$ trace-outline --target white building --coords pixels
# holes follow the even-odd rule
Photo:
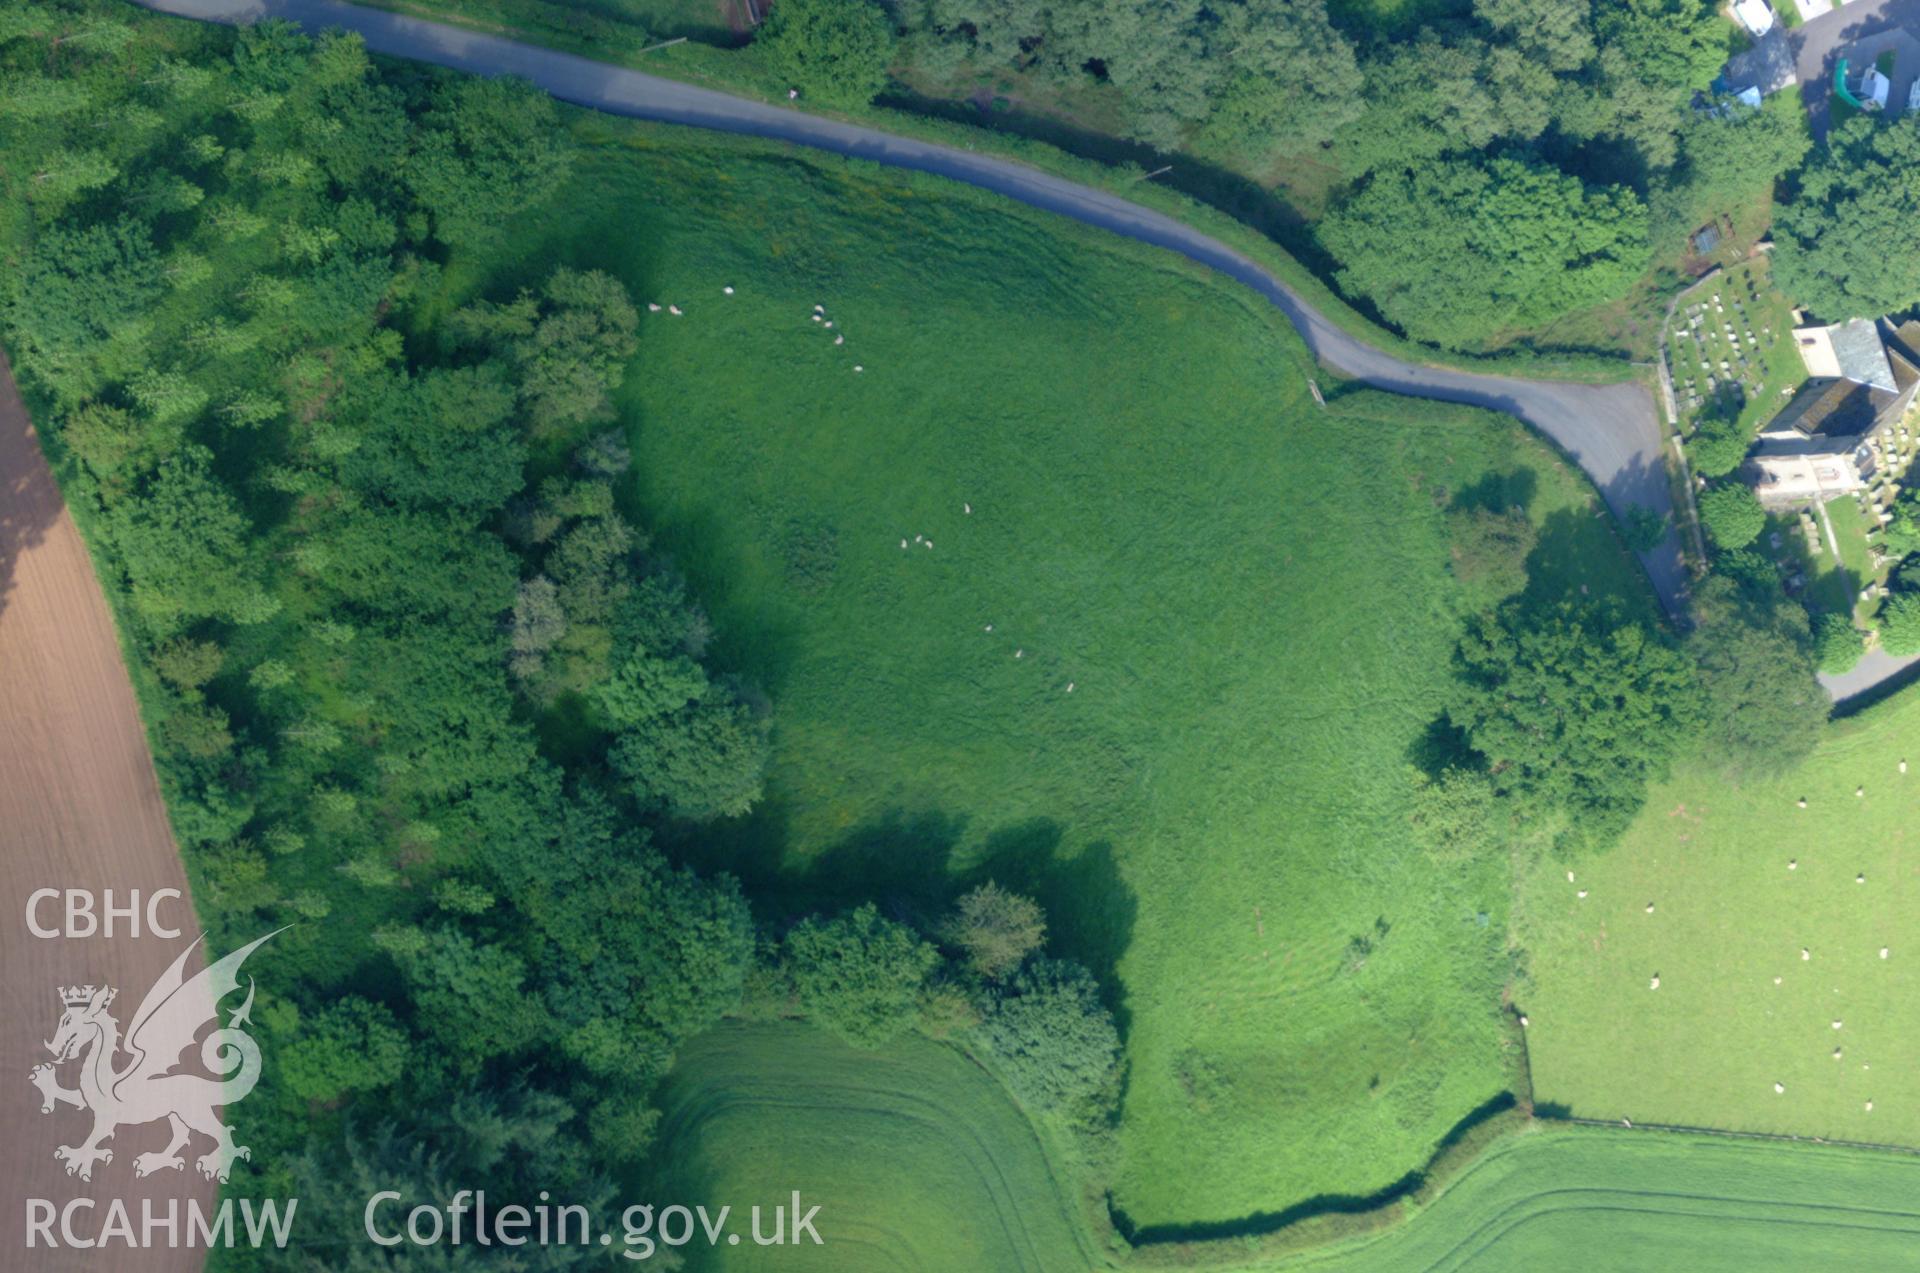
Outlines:
[[[1756,37],[1766,35],[1775,26],[1775,15],[1764,0],[1733,0],[1732,11],[1739,22]]]

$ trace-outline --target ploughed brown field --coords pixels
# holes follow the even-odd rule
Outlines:
[[[89,558],[42,453],[4,357],[0,354],[0,1254],[0,1266],[116,1273],[199,1269],[205,1252],[188,1248],[130,1251],[117,1243],[104,1251],[26,1249],[27,1199],[95,1198],[95,1210],[75,1217],[82,1237],[99,1233],[110,1199],[123,1199],[137,1227],[145,1197],[159,1214],[176,1198],[184,1232],[186,1198],[209,1208],[215,1189],[191,1170],[135,1180],[134,1157],[166,1144],[165,1126],[124,1127],[110,1142],[114,1161],[97,1167],[89,1184],[67,1176],[53,1149],[83,1139],[92,1124],[89,1114],[65,1105],[45,1114],[28,1072],[44,1060],[62,1009],[59,986],[109,983],[121,991],[113,1009],[123,1023],[149,987],[197,931],[114,624]],[[175,939],[129,936],[42,939],[29,931],[27,898],[38,888],[112,891],[122,904],[131,890],[178,889],[183,900],[164,904],[159,918],[185,935]],[[41,927],[59,927],[62,907],[49,901],[39,908]],[[70,1087],[77,1066],[67,1065],[61,1080]]]

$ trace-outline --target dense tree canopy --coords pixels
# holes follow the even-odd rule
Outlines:
[[[1702,493],[1698,500],[1701,521],[1718,546],[1729,550],[1743,548],[1759,536],[1765,526],[1765,513],[1752,491],[1740,482],[1723,482]]]
[[[910,1027],[917,1011],[922,990],[939,960],[938,952],[904,925],[881,917],[870,903],[834,919],[805,919],[788,933],[783,943],[782,967],[798,1004],[809,1018],[856,1046],[877,1047]]]
[[[976,1030],[985,1046],[991,1050],[1010,1087],[1023,1102],[1045,1114],[1083,1111],[1114,1077],[1121,1045],[1111,1017],[1100,1002],[1097,984],[1083,967],[1067,961],[1039,959],[1028,964],[989,1006]]]
[[[259,958],[282,961],[258,1019],[275,1062],[262,1083],[258,1173],[298,1159],[356,1170],[372,1141],[343,1141],[343,1110],[440,1138],[400,1178],[461,1161],[487,1170],[521,1131],[567,1145],[572,1176],[645,1153],[654,1121],[646,1099],[681,1042],[737,1006],[756,947],[739,886],[670,866],[648,835],[665,809],[691,819],[747,808],[758,795],[766,728],[729,679],[702,663],[707,621],[620,509],[616,485],[629,461],[619,435],[599,434],[640,334],[625,283],[605,272],[540,269],[498,278],[497,235],[552,196],[567,171],[568,141],[551,100],[523,85],[373,64],[355,37],[308,38],[284,23],[178,29],[139,14],[122,43],[83,39],[99,13],[83,0],[0,30],[0,93],[26,105],[0,133],[0,172],[31,173],[97,154],[85,198],[47,198],[0,181],[0,233],[19,269],[0,272],[0,326],[108,587],[119,598],[170,813],[215,947],[298,918]],[[614,713],[635,662],[685,678],[685,697]],[[551,719],[585,740],[575,755],[547,755],[535,724]],[[420,1118],[474,1092],[470,1117]]]
[[[1780,595],[1777,588],[1759,599],[1745,594],[1734,580],[1712,577],[1694,591],[1695,628],[1687,645],[1696,662],[1702,694],[1700,751],[1736,781],[1781,773],[1795,766],[1812,749],[1827,718],[1831,704],[1816,679],[1812,637],[1805,611]]]
[[[1897,312],[1920,302],[1920,262],[1910,250],[1911,228],[1920,212],[1920,121],[1908,114],[1885,120],[1862,114],[1839,125],[1801,173],[1796,197],[1776,209],[1775,279],[1788,294],[1830,322]]]
[[[886,84],[896,38],[884,9],[869,0],[785,0],[774,7],[756,42],[765,50],[775,76],[825,104],[860,105],[870,101]]]
[[[1356,196],[1336,209],[1320,227],[1320,240],[1342,264],[1342,284],[1369,297],[1385,317],[1418,339],[1459,347],[1482,343],[1504,331],[1544,321],[1562,312],[1618,296],[1646,266],[1648,254],[1646,211],[1635,195],[1624,188],[1586,189],[1579,180],[1537,162],[1504,157],[1485,164],[1468,160],[1434,161],[1410,171],[1379,172]]]
[[[1691,660],[1636,623],[1619,621],[1602,610],[1568,602],[1541,614],[1512,604],[1475,622],[1459,648],[1460,682],[1447,716],[1484,758],[1498,789],[1567,813],[1574,819],[1576,835],[1603,840],[1637,811],[1648,780],[1661,774],[1681,739],[1701,718],[1700,694]]]

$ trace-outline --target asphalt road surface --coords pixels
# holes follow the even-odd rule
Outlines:
[[[1247,284],[1285,312],[1317,357],[1339,373],[1383,390],[1486,407],[1514,414],[1554,441],[1588,473],[1618,516],[1638,503],[1667,515],[1672,505],[1662,451],[1663,434],[1650,394],[1637,384],[1595,386],[1484,375],[1404,362],[1339,329],[1261,266],[1186,223],[1015,161],[894,135],[514,41],[333,0],[138,0],[147,7],[180,16],[233,24],[282,17],[313,30],[335,27],[358,32],[372,51],[488,75],[521,75],[559,99],[614,114],[775,139],[965,182],[1133,239],[1173,250]],[[1673,615],[1682,611],[1686,577],[1674,535],[1642,559],[1663,603]]]
[[[1809,110],[1813,129],[1817,138],[1824,138],[1829,124],[1829,108],[1834,72],[1840,54],[1852,44],[1898,28],[1920,34],[1920,0],[1853,0],[1782,34],[1792,52],[1801,92]],[[1905,88],[1915,68],[1896,67],[1895,88]],[[1905,109],[1904,96],[1898,96],[1888,102],[1889,111]],[[1857,59],[1850,69],[1861,67]]]

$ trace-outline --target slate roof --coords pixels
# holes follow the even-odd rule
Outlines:
[[[1880,333],[1875,323],[1861,318],[1832,327],[1830,336],[1842,376],[1849,380],[1891,393],[1896,391],[1894,377]]]

